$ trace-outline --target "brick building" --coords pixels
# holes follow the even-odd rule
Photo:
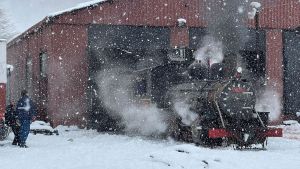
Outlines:
[[[37,103],[41,116],[48,116],[54,126],[60,124],[83,124],[91,111],[89,82],[93,72],[97,66],[93,60],[94,56],[99,55],[104,49],[111,48],[118,49],[122,48],[130,50],[142,50],[147,48],[164,49],[169,52],[176,48],[185,49],[197,49],[201,39],[205,34],[206,23],[205,18],[205,6],[203,1],[199,0],[100,0],[50,15],[8,43],[7,52],[9,64],[14,66],[14,71],[9,75],[8,98],[17,99],[21,90],[26,88]],[[300,110],[300,92],[297,91],[300,81],[296,80],[300,78],[299,70],[300,37],[299,31],[300,23],[300,2],[296,0],[281,0],[275,1],[263,0],[262,8],[259,14],[259,30],[255,30],[253,20],[249,20],[250,38],[244,50],[255,55],[257,51],[263,56],[261,61],[265,75],[269,85],[275,88],[282,97],[283,113],[293,113]],[[183,26],[178,25],[178,19],[183,19],[187,22]]]

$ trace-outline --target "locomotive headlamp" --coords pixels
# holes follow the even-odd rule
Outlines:
[[[242,67],[238,67],[237,70],[238,73],[242,73],[243,69],[242,71]]]

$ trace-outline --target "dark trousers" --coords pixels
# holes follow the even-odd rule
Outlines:
[[[19,144],[20,142],[20,136],[19,138],[20,130],[20,126],[13,125],[12,127],[11,127],[14,134],[14,137],[13,144]]]
[[[26,143],[27,138],[30,131],[30,120],[24,119],[20,120],[20,122],[21,124],[19,134],[20,143],[21,145],[25,145]]]

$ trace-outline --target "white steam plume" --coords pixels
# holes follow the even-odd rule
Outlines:
[[[207,65],[207,64],[209,60],[210,65],[214,64],[215,63],[220,63],[222,62],[224,58],[223,49],[223,45],[221,41],[219,41],[213,37],[211,36],[206,36],[203,38],[203,42],[202,45],[195,53],[195,59],[199,61],[201,61],[202,64]]]
[[[167,124],[164,122],[165,118],[163,112],[154,105],[152,104],[147,105],[143,105],[137,104],[137,100],[136,102],[131,95],[132,91],[132,87],[134,82],[134,76],[124,73],[124,69],[113,69],[109,70],[105,70],[99,73],[97,80],[98,85],[100,90],[100,96],[104,103],[106,107],[111,110],[111,116],[119,116],[122,118],[122,122],[125,126],[125,131],[130,133],[139,134],[147,136],[153,135],[157,135],[161,134],[165,132],[167,128]]]
[[[266,89],[262,91],[260,95],[259,94],[256,100],[255,110],[259,112],[270,112],[269,119],[270,117],[270,121],[278,120],[280,116],[281,108],[281,104],[279,95],[275,90],[268,88],[266,88]]]
[[[181,117],[181,121],[185,124],[187,125],[191,125],[193,121],[194,122],[198,116],[197,114],[191,111],[190,110],[190,105],[187,104],[183,102],[176,102],[174,105],[175,110],[180,117]]]

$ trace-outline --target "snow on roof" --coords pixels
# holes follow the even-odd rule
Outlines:
[[[248,18],[250,19],[254,19],[257,11],[261,8],[262,4],[261,6],[261,3],[257,2],[251,2],[250,7],[252,7],[252,9],[249,13],[248,11]]]
[[[14,70],[14,66],[9,64],[7,64],[6,68],[10,70],[12,72]]]
[[[59,15],[70,12],[84,8],[86,8],[92,6],[98,6],[100,2],[101,3],[108,1],[109,0],[91,0],[93,1],[84,2],[86,3],[81,3],[77,5],[74,7],[70,8],[60,11],[53,13],[52,13],[47,16],[41,21],[30,28],[24,32],[16,35],[10,39],[8,41],[9,44],[7,45],[9,46],[14,43],[19,41],[22,37],[24,37],[29,34],[28,33],[32,31],[36,32],[39,29],[46,23],[48,23],[51,19],[52,18]]]
[[[251,1],[250,6],[255,8],[258,9],[261,7],[261,3],[257,2],[252,2]]]
[[[183,18],[180,18],[176,20],[179,22],[186,23],[187,21],[187,20]]]
[[[91,6],[97,6],[99,3],[107,1],[108,0],[92,0],[94,1],[84,2],[86,3],[81,3],[77,5],[74,7],[70,8],[60,11],[49,14],[48,17],[53,17],[63,14],[63,13],[72,12],[72,11],[84,8]]]

